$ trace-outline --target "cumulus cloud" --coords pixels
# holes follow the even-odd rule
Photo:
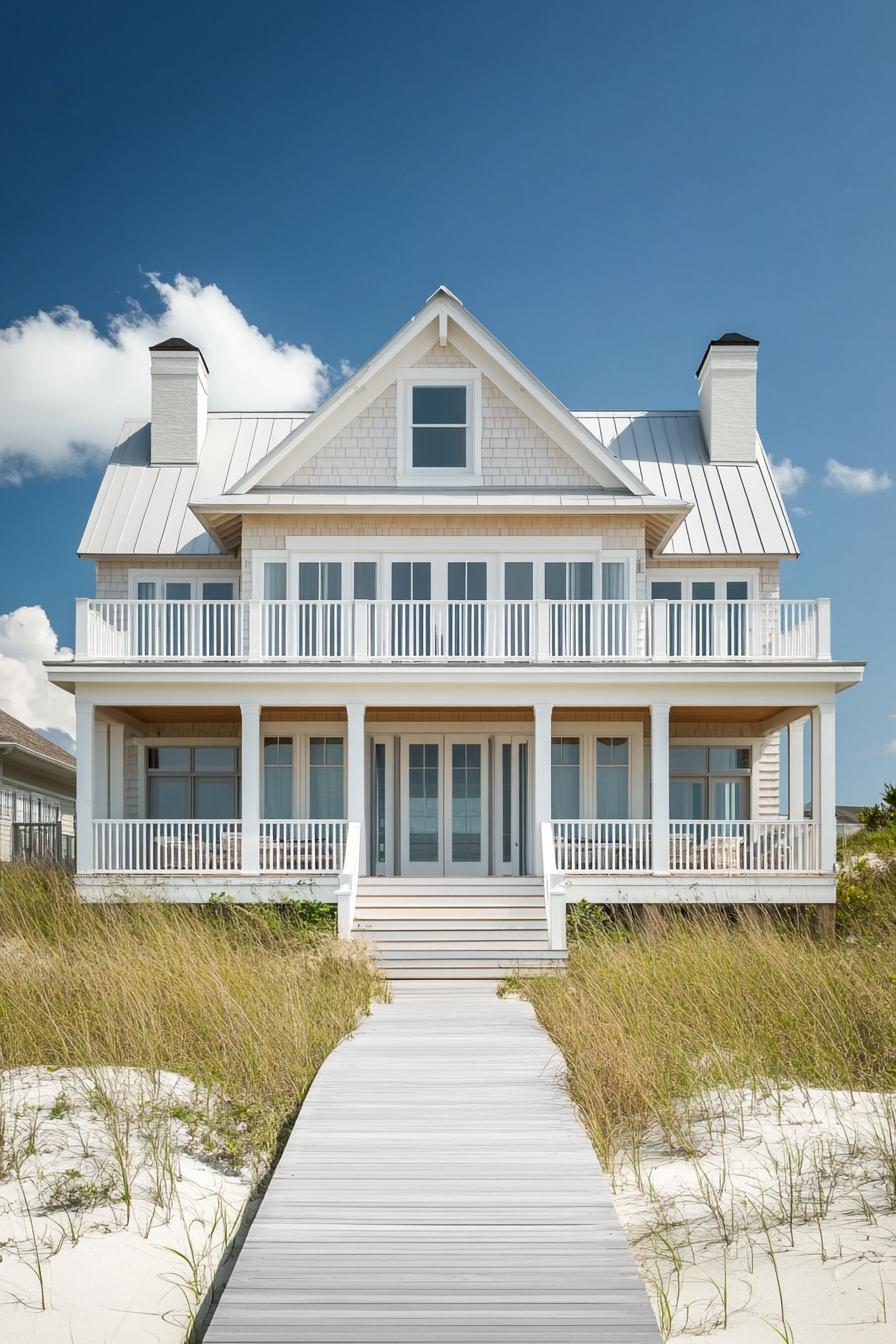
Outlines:
[[[852,495],[866,495],[880,492],[889,489],[892,485],[892,479],[886,471],[878,472],[871,468],[856,468],[840,462],[833,458],[828,458],[826,465],[826,472],[824,480],[826,485]]]
[[[150,391],[148,346],[175,335],[201,347],[210,369],[209,402],[211,409],[298,410],[316,407],[329,389],[329,370],[308,345],[297,346],[260,332],[218,286],[179,274],[171,284],[151,274],[147,279],[162,305],[160,314],[150,314],[132,300],[125,312],[109,316],[102,332],[70,306],[39,312],[0,330],[0,403],[5,407],[0,432],[0,479],[14,483],[37,472],[66,473],[109,456],[123,418],[148,414]]]
[[[0,708],[34,729],[44,733],[69,750],[73,750],[75,717],[74,697],[49,682],[42,660],[71,656],[71,650],[60,646],[57,637],[43,608],[39,606],[23,606],[9,613],[0,615]]]
[[[805,485],[808,479],[808,472],[801,466],[794,464],[789,457],[784,457],[779,463],[769,456],[770,464],[774,478],[782,495],[786,497],[793,496]]]

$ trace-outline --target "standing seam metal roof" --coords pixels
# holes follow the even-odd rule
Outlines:
[[[791,556],[799,553],[793,532],[761,442],[757,444],[757,461],[743,464],[710,463],[697,411],[667,412],[620,412],[590,411],[574,413],[582,425],[658,496],[690,502],[694,507],[663,548],[663,556]],[[211,412],[198,466],[151,466],[149,459],[149,425],[143,420],[126,421],[106,471],[78,551],[87,556],[209,556],[223,553],[190,510],[190,505],[225,495],[310,414],[250,414]],[[284,509],[289,510],[289,495],[284,495]]]

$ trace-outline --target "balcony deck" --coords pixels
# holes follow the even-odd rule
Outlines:
[[[831,659],[829,600],[668,601],[659,599],[620,601],[266,601],[260,600],[194,601],[78,599],[76,659],[120,663],[174,662],[233,663],[237,662],[367,664],[572,664],[658,662],[703,663],[816,661]]]

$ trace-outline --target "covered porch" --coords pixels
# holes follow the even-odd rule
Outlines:
[[[717,899],[740,888],[752,894],[728,899],[821,900],[808,876],[824,877],[830,901],[835,858],[833,701],[812,706],[698,706],[653,702],[639,706],[553,705],[455,707],[367,705],[296,707],[248,702],[222,706],[104,706],[78,700],[78,870],[85,893],[109,889],[105,878],[131,876],[185,900],[227,888],[239,899],[255,899],[288,883],[308,883],[323,900],[359,877],[411,878],[562,876],[565,891],[604,901]]]

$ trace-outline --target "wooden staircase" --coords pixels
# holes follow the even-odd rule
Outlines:
[[[369,940],[376,948],[376,963],[390,980],[495,980],[515,971],[532,973],[561,966],[567,953],[549,950],[542,880],[538,878],[470,877],[360,877],[352,936]]]

